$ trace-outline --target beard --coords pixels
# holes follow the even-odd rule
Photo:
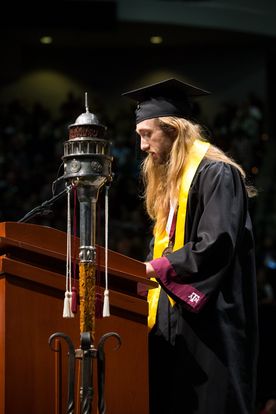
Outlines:
[[[164,151],[157,155],[155,154],[149,154],[150,157],[154,165],[166,165],[168,163],[170,156],[170,151]]]

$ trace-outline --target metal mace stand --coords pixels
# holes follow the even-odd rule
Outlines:
[[[112,178],[111,168],[112,158],[109,154],[110,143],[104,138],[106,127],[100,124],[97,117],[89,112],[86,93],[85,100],[86,112],[80,115],[73,124],[69,126],[69,140],[64,143],[64,178],[67,185],[76,186],[79,204],[80,218],[79,276],[80,318],[80,349],[75,350],[71,338],[62,332],[55,333],[49,337],[49,344],[54,351],[59,352],[53,346],[54,339],[61,338],[67,343],[69,359],[68,380],[68,393],[67,414],[73,414],[75,407],[74,397],[75,393],[75,369],[76,359],[81,360],[81,383],[80,390],[81,414],[90,414],[94,392],[93,381],[93,360],[97,358],[98,402],[98,408],[99,414],[105,414],[104,388],[105,372],[105,366],[104,343],[110,337],[115,337],[119,347],[121,343],[120,336],[114,332],[107,333],[100,338],[97,350],[94,345],[95,323],[95,282],[96,260],[96,209],[99,190],[111,182]]]

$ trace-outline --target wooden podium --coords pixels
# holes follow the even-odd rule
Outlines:
[[[80,345],[79,316],[69,320],[62,317],[65,286],[66,234],[58,230],[32,224],[5,222],[0,224],[0,384],[0,414],[62,414],[66,412],[67,390],[67,362],[66,346],[63,352],[63,362],[57,359],[56,353],[51,350],[48,344],[48,339],[53,333],[62,332],[69,336],[77,349]],[[147,303],[145,299],[137,294],[137,284],[141,283],[154,288],[155,283],[145,278],[145,266],[140,262],[109,250],[109,281],[111,317],[96,319],[96,349],[98,339],[104,334],[112,331],[120,335],[123,345],[117,350],[113,349],[118,345],[112,337],[107,341],[105,349],[106,364],[105,375],[105,386],[106,414],[148,414]],[[104,271],[104,250],[97,245],[97,259],[99,271]],[[97,399],[96,384],[94,384],[93,413],[97,413],[95,400]],[[61,375],[57,374],[57,366],[62,363]],[[57,394],[62,395],[61,402]],[[76,407],[75,413],[79,412]]]

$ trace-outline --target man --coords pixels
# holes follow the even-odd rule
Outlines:
[[[136,111],[136,129],[141,141],[141,149],[148,154],[142,166],[142,172],[145,185],[145,203],[147,211],[154,224],[154,236],[146,266],[147,276],[156,278],[160,287],[148,292],[149,310],[149,356],[150,414],[250,414],[254,413],[257,348],[257,307],[253,236],[247,203],[248,196],[253,191],[245,185],[244,172],[238,164],[204,139],[200,126],[192,121],[191,101],[193,97],[207,94],[207,92],[174,79],[171,79],[123,94],[138,103]]]

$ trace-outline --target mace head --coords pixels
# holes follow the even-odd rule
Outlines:
[[[85,106],[86,112],[85,112],[78,116],[74,124],[69,125],[69,139],[82,138],[104,138],[107,128],[99,122],[99,120],[97,116],[89,111],[88,102],[88,96],[86,91],[85,93]]]

